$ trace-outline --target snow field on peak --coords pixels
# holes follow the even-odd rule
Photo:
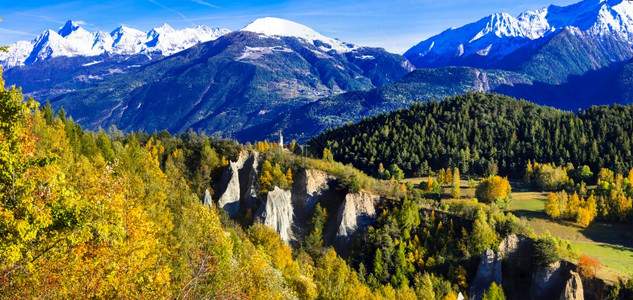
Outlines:
[[[258,19],[241,29],[241,31],[247,31],[273,37],[277,36],[292,37],[303,39],[324,51],[334,50],[339,53],[345,53],[353,51],[356,47],[345,43],[333,38],[327,37],[304,25],[284,19],[269,17]],[[322,43],[315,43],[315,41],[319,41]]]

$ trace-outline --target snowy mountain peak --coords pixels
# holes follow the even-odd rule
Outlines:
[[[162,34],[171,33],[175,32],[175,28],[174,30],[169,24],[165,23],[160,27],[156,28],[154,28],[150,31],[150,35],[151,33],[155,33]]]
[[[112,36],[118,36],[126,34],[137,35],[145,35],[145,33],[139,30],[128,27],[124,25],[122,25],[118,27],[117,28],[109,34]]]
[[[254,21],[242,29],[242,31],[248,31],[271,36],[284,36],[297,37],[306,39],[323,38],[321,34],[306,26],[295,22],[279,18],[269,17],[261,18]]]
[[[204,26],[176,30],[167,24],[165,24],[146,33],[126,26],[121,26],[109,33],[103,32],[89,32],[82,28],[78,22],[68,21],[57,32],[49,29],[44,32],[32,41],[21,41],[9,46],[9,53],[0,53],[0,65],[8,68],[33,63],[60,56],[70,57],[77,56],[96,56],[106,53],[122,55],[129,55],[143,53],[149,53],[167,56],[186,49],[196,44],[216,39],[230,31],[226,29],[214,29]]]
[[[70,20],[66,22],[64,26],[59,29],[58,34],[62,36],[63,37],[65,37],[69,35],[75,31],[81,28],[81,26],[77,23],[71,20]]]
[[[241,29],[241,31],[247,31],[269,36],[279,36],[299,38],[314,44],[314,41],[319,41],[322,43],[318,43],[323,50],[334,50],[340,53],[348,52],[354,49],[354,46],[346,44],[338,40],[325,36],[306,26],[295,22],[279,18],[268,17],[258,19]]]
[[[633,2],[622,0],[585,0],[574,4],[562,7],[553,5],[538,10],[521,13],[516,18],[506,13],[497,13],[462,27],[445,31],[418,44],[404,54],[412,61],[417,61],[418,66],[432,66],[443,65],[456,59],[461,59],[471,61],[486,61],[494,63],[499,61],[509,54],[530,44],[535,45],[569,27],[574,28],[570,32],[577,34],[586,34],[597,37],[612,36],[616,37],[623,42],[633,44]]]

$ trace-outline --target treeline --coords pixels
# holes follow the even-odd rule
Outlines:
[[[545,212],[552,218],[572,221],[583,227],[589,226],[594,220],[622,222],[629,222],[633,220],[633,168],[624,174],[617,174],[607,168],[603,168],[596,174],[596,189],[588,189],[585,181],[594,179],[592,170],[586,165],[575,170],[574,165],[558,166],[552,164],[528,163],[525,174],[525,181],[538,189],[552,191],[548,196],[545,206]],[[580,182],[574,184],[574,179]]]
[[[487,175],[498,173],[512,177],[520,177],[528,160],[554,162],[560,165],[571,163],[577,166],[586,165],[595,170],[607,167],[619,173],[623,173],[633,167],[631,156],[631,142],[633,138],[633,107],[620,105],[592,107],[577,114],[546,107],[496,94],[471,93],[444,100],[413,104],[410,108],[364,119],[360,122],[329,130],[307,142],[314,155],[319,155],[324,147],[330,149],[338,162],[350,163],[370,174],[378,175],[379,165],[389,166],[395,164],[404,171],[407,176],[421,176],[442,168],[458,167],[462,174]]]

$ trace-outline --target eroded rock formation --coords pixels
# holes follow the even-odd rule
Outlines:
[[[337,249],[342,250],[349,243],[349,239],[357,232],[361,231],[368,227],[375,220],[376,216],[375,206],[381,198],[377,195],[371,194],[362,191],[354,194],[347,194],[338,212],[337,218],[338,228],[334,244]]]
[[[304,170],[299,171],[296,175],[292,189],[292,204],[294,208],[295,217],[293,230],[296,236],[305,236],[308,223],[314,211],[315,206],[319,201],[323,201],[322,206],[326,205],[328,201],[341,203],[339,202],[344,196],[336,189],[337,185],[336,178],[331,175],[319,170]]]
[[[531,294],[531,299],[555,299],[559,297],[564,287],[569,276],[569,271],[570,269],[567,262],[559,261],[547,266],[537,268],[532,277]]]
[[[326,245],[333,245],[339,250],[346,248],[352,235],[366,229],[376,218],[375,207],[381,197],[365,192],[346,194],[338,188],[338,181],[336,177],[320,170],[310,169],[303,169],[298,171],[295,176],[291,191],[285,191],[277,187],[266,195],[266,199],[261,199],[258,191],[259,167],[261,163],[259,153],[252,151],[243,151],[236,162],[232,162],[225,168],[220,187],[221,195],[218,201],[218,206],[226,211],[231,218],[245,217],[247,221],[257,219],[274,229],[279,233],[282,240],[290,243],[306,234],[309,221],[316,205],[319,201],[331,214],[327,222],[324,240]]]
[[[258,182],[259,174],[258,170],[259,166],[259,152],[251,152],[240,173],[240,179],[241,183],[246,182],[246,185],[241,184],[241,196],[243,200],[243,209],[247,212],[254,212],[257,208],[260,203],[258,196],[258,192],[259,186]]]
[[[211,195],[208,189],[207,190],[206,188],[205,193],[203,200],[203,205],[210,207],[208,208],[213,208],[213,203]]]
[[[280,234],[280,238],[288,244],[294,238],[291,230],[293,221],[293,207],[291,203],[291,195],[290,191],[286,191],[277,187],[275,187],[273,191],[268,192],[267,198],[264,204],[261,206],[257,216],[262,222],[264,224],[272,228]]]
[[[584,300],[584,296],[583,287],[582,281],[578,273],[571,271],[571,277],[568,279],[564,289],[560,296],[560,300]]]
[[[501,253],[495,253],[490,249],[486,249],[483,253],[477,271],[475,278],[470,289],[470,299],[477,300],[482,299],[484,294],[493,282],[500,286],[502,282],[502,262],[503,258]]]
[[[499,247],[500,252],[504,259],[502,268],[503,272],[503,281],[504,289],[509,292],[506,295],[508,300],[526,300],[530,299],[530,285],[535,268],[532,257],[534,241],[526,237],[513,234],[511,234],[503,239]]]
[[[226,211],[231,218],[236,218],[239,212],[241,191],[240,190],[240,185],[239,170],[243,168],[244,164],[249,156],[247,152],[242,152],[236,162],[230,162],[223,174],[221,181],[221,186],[224,188],[218,201],[218,206]]]

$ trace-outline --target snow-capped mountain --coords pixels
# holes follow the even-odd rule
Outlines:
[[[269,17],[258,19],[246,26],[240,31],[247,31],[269,36],[282,36],[299,38],[325,51],[334,50],[339,53],[346,53],[355,49],[355,46],[347,43],[342,42],[336,39],[325,36],[304,25],[284,19]]]
[[[586,0],[569,6],[561,7],[553,5],[539,10],[525,12],[516,17],[503,13],[494,14],[478,21],[461,27],[447,30],[418,44],[406,52],[405,56],[415,65],[419,67],[438,67],[450,65],[463,65],[481,67],[500,67],[495,65],[511,54],[521,49],[524,56],[527,49],[536,49],[549,41],[552,37],[564,32],[574,35],[580,35],[586,38],[596,38],[597,42],[605,41],[627,43],[633,46],[633,2],[624,0]]]
[[[230,32],[228,29],[214,28],[203,26],[176,30],[165,24],[161,27],[153,29],[146,33],[138,30],[122,26],[109,33],[100,31],[94,32],[89,32],[73,21],[69,21],[56,32],[52,30],[47,30],[32,41],[20,41],[9,46],[9,53],[0,53],[0,64],[7,68],[23,65],[27,65],[55,57],[96,56],[103,54],[117,54],[121,55],[144,54],[156,54],[166,56],[179,52],[196,44],[210,41]]]
[[[38,99],[49,99],[55,109],[61,107],[86,129],[114,125],[123,130],[144,130],[151,132],[158,128],[177,133],[191,129],[211,135],[229,135],[248,128],[257,128],[279,117],[286,112],[325,97],[350,91],[367,90],[396,82],[411,71],[411,66],[403,56],[378,48],[355,46],[323,35],[303,25],[277,18],[264,18],[255,21],[241,30],[226,34],[219,38],[149,64],[121,62],[116,65],[98,58],[71,58],[50,60],[39,64],[12,69],[6,72],[7,83],[25,86],[24,91]],[[173,30],[168,25],[149,31],[146,46],[177,44],[182,42],[166,39]],[[125,29],[112,35],[116,39],[128,38],[130,46],[141,35]],[[54,76],[58,82],[45,81],[52,76],[31,76],[54,63],[52,70],[65,76]],[[328,118],[331,127],[345,121],[346,117]],[[67,66],[83,65],[88,66],[75,71]],[[143,55],[130,56],[128,60],[148,58]],[[114,74],[107,74],[114,69],[119,71]],[[244,135],[239,138],[256,137]],[[315,127],[310,130],[325,129]],[[73,64],[65,63],[72,59]]]

